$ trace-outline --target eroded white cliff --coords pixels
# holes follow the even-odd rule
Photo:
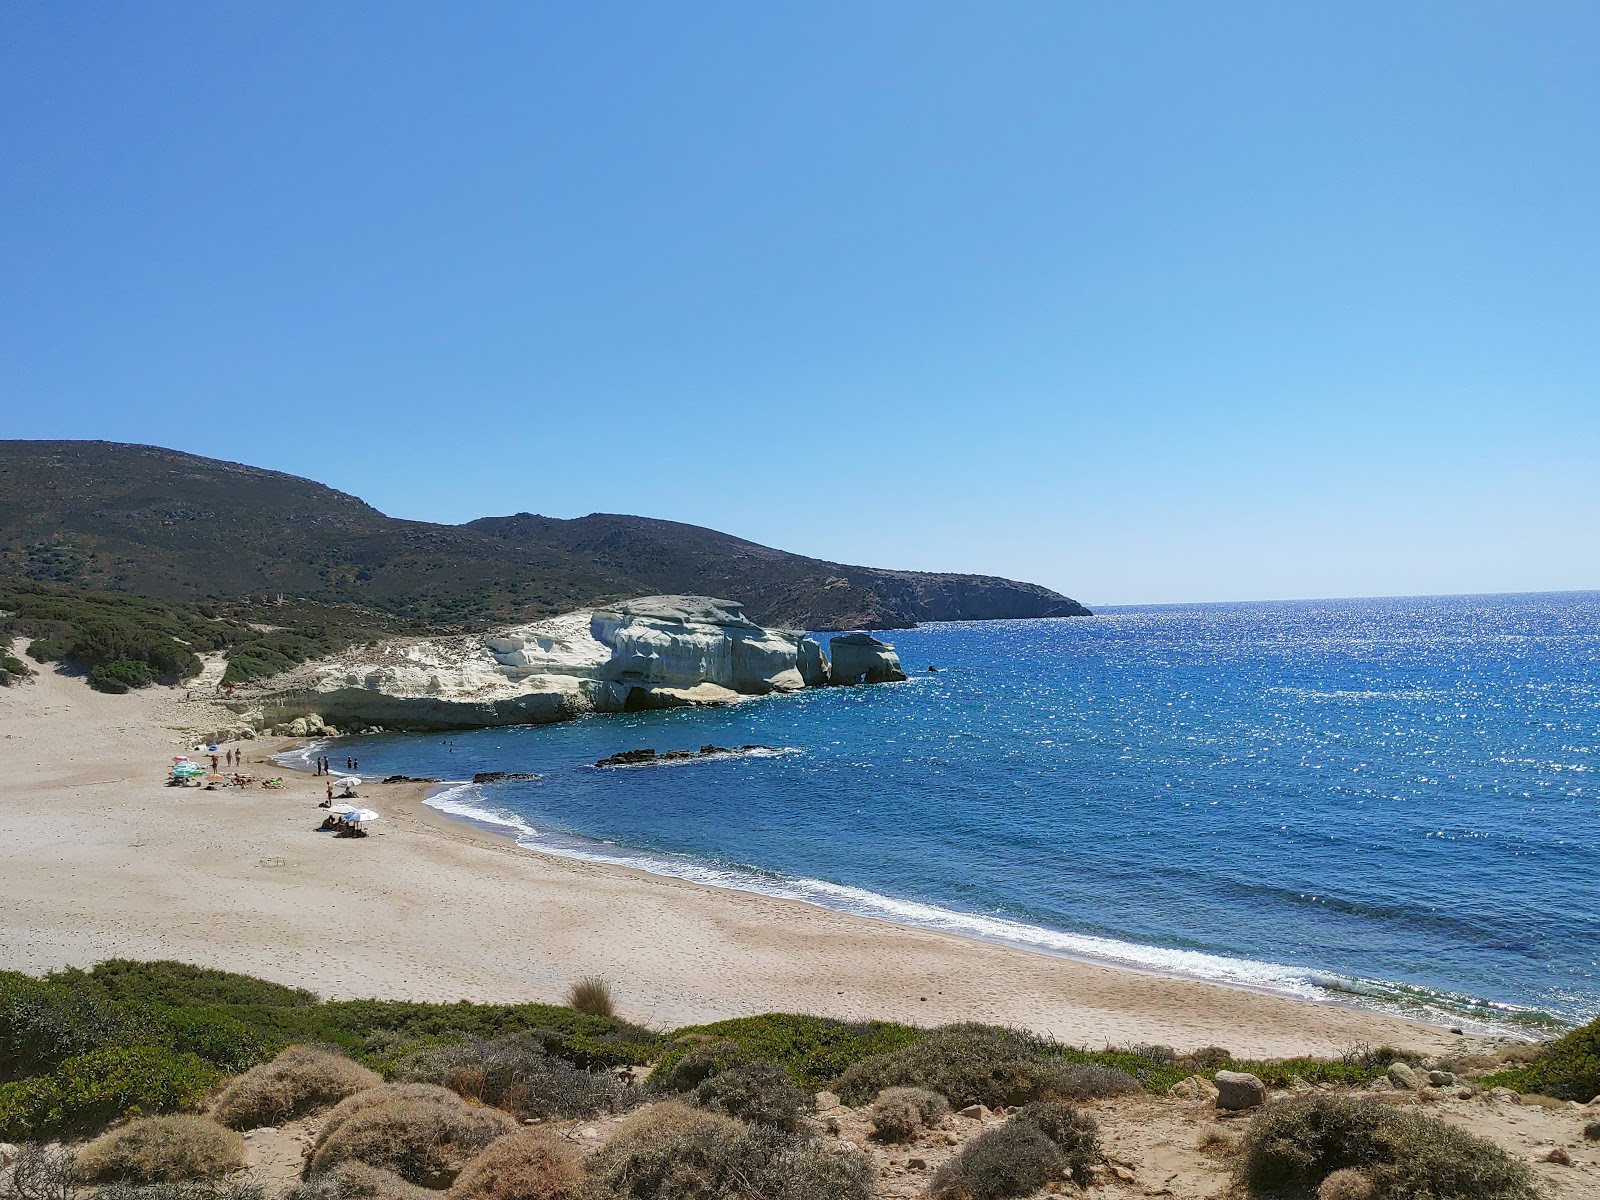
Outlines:
[[[704,597],[662,596],[637,599],[472,636],[396,640],[352,649],[295,669],[234,705],[257,724],[278,727],[313,713],[336,727],[447,728],[549,722],[593,712],[615,712],[693,704],[729,703],[746,696],[797,690],[830,682],[829,660],[816,641],[797,633],[760,627],[746,617],[738,603]],[[868,637],[864,646],[852,642],[846,656],[855,674],[844,681],[902,678],[892,648]],[[885,671],[884,651],[893,662],[893,674]]]

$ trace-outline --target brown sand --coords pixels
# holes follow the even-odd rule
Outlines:
[[[329,998],[371,997],[498,1002],[561,999],[575,978],[596,974],[612,981],[623,1016],[661,1028],[775,1010],[934,1024],[964,1019],[1017,1024],[1084,1046],[1157,1041],[1183,1050],[1218,1043],[1241,1055],[1335,1054],[1357,1042],[1402,1044],[1435,1054],[1461,1049],[1468,1040],[1436,1028],[1352,1009],[1098,967],[772,899],[530,852],[424,808],[421,785],[367,785],[361,799],[384,816],[365,840],[338,840],[317,831],[322,780],[274,769],[266,757],[279,743],[243,743],[251,771],[285,775],[284,792],[176,789],[162,785],[169,759],[194,743],[173,729],[216,726],[210,705],[183,702],[183,690],[152,689],[126,696],[101,696],[77,680],[46,672],[23,686],[0,690],[0,968],[37,972],[114,957],[178,959],[308,987]]]

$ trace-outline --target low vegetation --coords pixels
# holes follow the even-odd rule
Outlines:
[[[1486,1086],[1506,1086],[1522,1092],[1532,1092],[1584,1103],[1600,1095],[1600,1018],[1540,1047],[1530,1063],[1492,1075],[1481,1082]]]
[[[151,1115],[193,1105],[223,1078],[269,1062],[287,1046],[312,1044],[338,1052],[378,1075],[392,1072],[396,1062],[417,1049],[474,1038],[536,1037],[545,1054],[582,1070],[648,1063],[665,1045],[658,1035],[623,1022],[550,1005],[427,1004],[379,1001],[320,1002],[310,993],[239,975],[168,962],[139,963],[113,960],[86,971],[64,971],[41,979],[0,971],[0,1140],[20,1140],[91,1131],[134,1109]],[[228,1100],[228,1122],[247,1126],[256,1119],[246,1092]],[[258,1113],[276,1112],[282,1093],[260,1094]]]
[[[802,1117],[813,1109],[812,1097],[795,1085],[782,1067],[774,1063],[758,1062],[740,1065],[711,1076],[700,1083],[693,1093],[696,1103],[712,1111],[721,1112],[743,1121],[789,1132],[798,1132],[802,1125]]]
[[[598,1197],[609,1200],[867,1200],[874,1194],[871,1166],[859,1152],[833,1152],[806,1137],[763,1126],[748,1126],[730,1117],[666,1100],[629,1119],[589,1163],[590,1184]]]
[[[391,1074],[395,1080],[428,1083],[446,1087],[467,1099],[497,1106],[525,1119],[574,1118],[626,1111],[642,1099],[640,1089],[603,1067],[581,1068],[549,1052],[547,1039],[535,1032],[510,1035],[490,1041],[474,1038],[458,1043],[425,1047],[400,1058]]]
[[[1337,1186],[1351,1191],[1361,1185],[1356,1175],[1364,1177],[1374,1200],[1534,1200],[1532,1177],[1527,1167],[1489,1142],[1417,1112],[1357,1098],[1319,1095],[1271,1104],[1254,1117],[1244,1142],[1239,1179],[1252,1195],[1307,1194],[1337,1172],[1350,1172]]]
[[[857,1061],[840,1075],[835,1088],[846,1104],[866,1104],[887,1087],[918,1087],[942,1094],[956,1109],[977,1103],[996,1108],[1048,1098],[1083,1099],[1138,1093],[1145,1089],[1132,1075],[1114,1066],[1072,1061],[1065,1050],[1054,1043],[1020,1031],[969,1023],[941,1027],[902,1048]]]
[[[450,1188],[447,1200],[585,1200],[584,1169],[580,1155],[546,1130],[529,1130],[498,1139],[464,1168]]]
[[[800,1086],[812,1092],[824,1088],[855,1062],[917,1042],[922,1033],[910,1026],[888,1022],[847,1022],[820,1017],[782,1013],[748,1017],[680,1029],[673,1036],[673,1046],[662,1055],[651,1081],[674,1079],[678,1063],[710,1041],[731,1043],[747,1061],[764,1061],[780,1063]],[[687,1082],[668,1084],[666,1090],[687,1091],[698,1085],[699,1077]]]
[[[914,1087],[893,1087],[882,1090],[871,1104],[871,1136],[880,1141],[892,1143],[911,1142],[922,1130],[936,1126],[950,1111],[946,1099],[937,1093]]]
[[[335,652],[354,643],[407,632],[429,632],[432,628],[362,608],[295,601],[222,601],[199,604],[96,591],[43,581],[0,581],[0,634],[33,638],[27,654],[40,663],[62,662],[87,673],[90,684],[102,691],[124,692],[153,683],[177,684],[200,673],[202,652],[227,651],[226,683],[243,683],[268,677],[313,658]]]
[[[933,1200],[997,1200],[1028,1195],[1064,1173],[1065,1163],[1059,1148],[1034,1124],[1013,1120],[982,1134],[970,1142],[935,1174],[931,1188]]]
[[[469,1160],[498,1138],[518,1129],[515,1119],[497,1108],[467,1104],[459,1095],[446,1089],[417,1083],[380,1086],[345,1099],[330,1112],[314,1144],[306,1168],[307,1177],[315,1177],[341,1164],[357,1162],[387,1170],[409,1183],[436,1189],[447,1187]]]
[[[180,1183],[193,1180],[216,1179],[241,1169],[245,1164],[245,1143],[238,1133],[203,1117],[181,1114],[139,1119],[102,1135],[86,1145],[78,1157],[78,1173],[88,1182]]]
[[[391,1171],[358,1162],[342,1163],[313,1179],[302,1180],[287,1192],[281,1200],[438,1200],[439,1193],[405,1181]]]
[[[1093,1170],[1102,1160],[1098,1125],[1093,1117],[1070,1106],[1056,1101],[1040,1101],[1025,1106],[1014,1115],[1013,1121],[1034,1126],[1061,1151],[1062,1168],[1073,1181],[1083,1187],[1088,1187],[1093,1178]]]
[[[340,1053],[315,1046],[291,1045],[269,1062],[251,1068],[228,1082],[209,1105],[210,1116],[223,1125],[240,1130],[275,1125],[380,1085],[382,1077]]]

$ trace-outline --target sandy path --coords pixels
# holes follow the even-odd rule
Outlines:
[[[1464,1041],[1438,1029],[1343,1008],[1113,970],[622,869],[534,854],[424,809],[416,785],[370,786],[363,799],[386,817],[369,839],[349,842],[315,832],[320,781],[290,773],[287,791],[207,792],[161,786],[166,765],[187,743],[170,725],[205,726],[209,705],[183,703],[181,689],[103,697],[76,680],[48,673],[21,687],[0,690],[0,967],[36,972],[113,957],[175,958],[309,987],[325,996],[495,1001],[559,1000],[574,978],[597,973],[613,982],[624,1016],[662,1028],[773,1009],[933,1023],[969,1019],[1020,1024],[1083,1045],[1156,1041],[1184,1049],[1219,1043],[1242,1055],[1334,1054],[1355,1042],[1396,1042],[1440,1053]],[[244,744],[258,775],[273,744]]]

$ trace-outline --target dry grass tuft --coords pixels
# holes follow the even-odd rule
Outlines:
[[[921,1130],[936,1126],[950,1110],[944,1097],[926,1089],[911,1087],[893,1087],[882,1090],[875,1099],[871,1107],[872,1137],[877,1140],[892,1143],[905,1143],[913,1141]]]
[[[82,1149],[77,1158],[78,1173],[88,1182],[176,1183],[204,1179],[217,1179],[245,1166],[245,1144],[240,1134],[204,1117],[189,1115],[171,1115],[139,1119],[98,1137]]]
[[[343,1163],[358,1162],[390,1171],[407,1182],[439,1190],[449,1186],[463,1166],[496,1139],[518,1129],[514,1119],[498,1109],[470,1105],[448,1089],[422,1084],[386,1085],[348,1098],[333,1110],[314,1144],[305,1174],[311,1179]]]
[[[583,1200],[585,1174],[580,1156],[549,1132],[528,1130],[500,1138],[467,1164],[449,1190],[449,1200]]]
[[[568,991],[568,1006],[588,1015],[611,1018],[615,1016],[615,1002],[609,982],[597,976],[587,976],[574,983]]]
[[[1240,1139],[1218,1129],[1208,1129],[1199,1138],[1197,1147],[1201,1152],[1213,1157],[1222,1158],[1231,1157],[1239,1153],[1242,1147]]]
[[[1093,1170],[1102,1160],[1098,1123],[1092,1116],[1060,1102],[1047,1100],[1030,1103],[1013,1116],[1014,1121],[1032,1125],[1053,1142],[1061,1153],[1064,1169],[1074,1182],[1085,1188],[1093,1182]]]
[[[224,1083],[209,1102],[208,1113],[215,1121],[234,1129],[248,1129],[282,1123],[382,1083],[377,1073],[330,1049],[296,1044],[285,1049],[269,1063],[258,1065]]]

